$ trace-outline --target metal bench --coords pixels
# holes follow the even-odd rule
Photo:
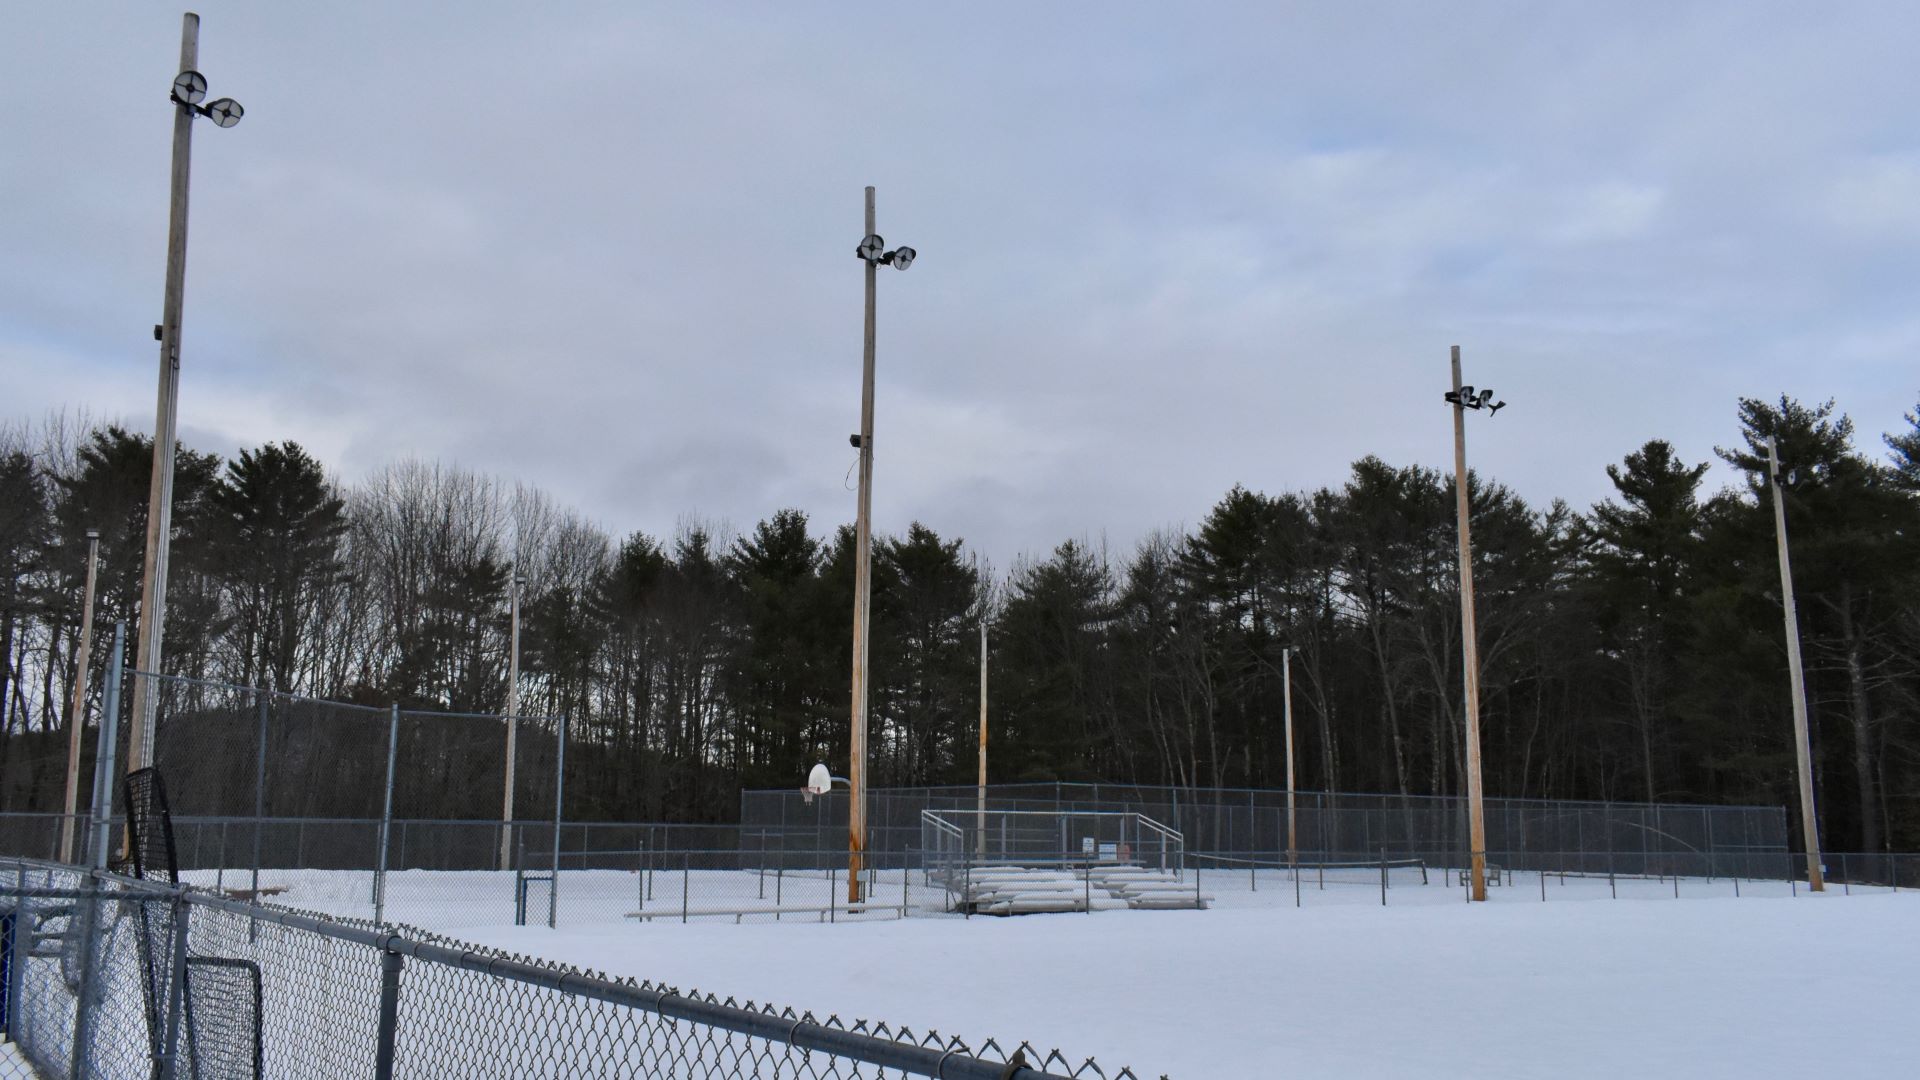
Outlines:
[[[1489,863],[1485,867],[1486,879],[1488,883],[1496,885],[1503,884],[1502,869],[1499,865]],[[1463,887],[1469,884],[1471,873],[1470,868],[1464,868],[1458,871],[1458,884]]]
[[[687,921],[697,917],[733,916],[737,925],[747,916],[779,916],[797,914],[816,914],[819,922],[826,922],[840,914],[858,915],[870,912],[894,912],[905,918],[906,904],[883,904],[864,903],[853,905],[844,905],[762,908],[701,909],[640,911],[625,913],[625,918],[640,921],[652,921],[658,919],[676,919]]]

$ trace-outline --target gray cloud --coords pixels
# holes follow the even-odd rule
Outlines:
[[[1230,483],[1276,490],[1337,483],[1359,455],[1445,465],[1451,430],[1440,404],[1448,344],[1464,345],[1470,377],[1515,403],[1472,434],[1474,462],[1533,498],[1590,502],[1609,493],[1602,468],[1652,436],[1670,437],[1694,461],[1730,440],[1736,396],[1837,396],[1869,441],[1915,402],[1916,160],[1912,13],[1902,6],[1652,5],[1543,13],[1534,7],[1009,5],[917,12],[876,5],[577,6],[539,18],[511,6],[271,8],[206,4],[201,68],[250,112],[236,130],[197,129],[182,426],[204,450],[295,437],[351,478],[400,454],[443,458],[537,484],[614,529],[667,533],[688,512],[746,525],[783,504],[806,508],[821,529],[852,516],[846,435],[858,425],[860,186],[878,184],[882,233],[923,253],[911,272],[882,279],[876,519],[891,531],[916,518],[975,543],[1000,565],[1074,535],[1130,542],[1154,526],[1197,519]],[[9,112],[0,239],[0,375],[8,415],[69,403],[148,422],[164,247],[167,113],[178,14],[144,5],[22,11],[30,106]]]

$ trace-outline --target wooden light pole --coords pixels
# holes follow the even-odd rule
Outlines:
[[[1809,887],[1814,891],[1824,891],[1819,835],[1810,761],[1810,739],[1797,614],[1790,566],[1784,500],[1784,485],[1780,470],[1775,439],[1769,435],[1765,441],[1768,458],[1769,477],[1776,530],[1777,551],[1782,593],[1783,615],[1789,664],[1797,762],[1798,789]]]
[[[515,795],[515,776],[517,756],[517,721],[520,713],[518,681],[519,665],[519,631],[520,597],[526,579],[516,571],[511,583],[510,596],[510,634],[509,675],[506,703],[506,736],[503,809],[499,864],[499,870],[512,870],[511,840]]]
[[[865,187],[865,234],[855,253],[865,264],[865,294],[861,426],[853,440],[860,453],[857,516],[849,789],[849,862],[848,903],[861,902],[861,876],[866,839],[866,779],[869,679],[871,525],[870,520],[873,440],[877,267],[886,263],[904,271],[917,255],[909,246],[886,252],[883,241],[875,232],[875,188]]]
[[[1471,900],[1486,900],[1486,847],[1479,728],[1479,694],[1475,611],[1469,521],[1469,492],[1466,460],[1464,415],[1466,410],[1486,408],[1493,397],[1491,390],[1474,397],[1473,388],[1462,386],[1460,347],[1451,347],[1451,392],[1444,396],[1453,405],[1454,419],[1457,527],[1462,619],[1465,740],[1469,812]],[[1496,413],[1505,403],[1491,404],[1491,410]]]
[[[986,839],[986,823],[988,732],[988,624],[984,604],[980,627],[980,661],[977,819],[976,826],[978,850],[984,855]]]
[[[221,127],[232,127],[244,112],[232,99],[220,99],[202,107],[207,81],[196,71],[199,16],[187,12],[183,17],[179,75],[175,81],[172,99],[175,104],[167,262],[162,321],[154,330],[160,345],[160,368],[135,671],[157,673],[161,668],[170,548],[171,508],[174,480],[174,450],[177,438],[177,401],[187,237],[189,175],[193,119],[206,115]],[[129,773],[152,764],[156,704],[147,679],[134,678],[132,712],[134,723],[126,767]]]
[[[864,306],[861,415],[860,419],[856,540],[855,598],[853,621],[853,658],[849,784],[849,859],[848,902],[860,902],[865,838],[865,792],[870,600],[870,515],[875,366],[877,263],[864,259]],[[875,234],[875,188],[865,187],[864,235]]]
[[[87,529],[88,553],[79,644],[76,660],[76,674],[69,715],[70,731],[59,861],[73,864],[80,760],[85,719],[85,706],[90,668],[90,652],[97,573],[97,559],[100,533],[97,529]]]
[[[162,322],[156,331],[161,343],[158,396],[145,544],[141,607],[135,667],[138,672],[158,672],[161,661],[169,555],[179,370],[180,326],[183,305],[191,141],[194,113],[189,105],[176,102],[173,138],[169,236]],[[130,773],[151,763],[155,703],[147,680],[137,677],[133,681],[132,715],[134,724],[126,768]],[[188,12],[184,15],[179,70],[186,72],[197,68],[198,15]]]
[[[1289,867],[1297,866],[1296,796],[1294,733],[1291,693],[1290,660],[1295,647],[1288,645],[1283,648],[1283,708],[1286,758],[1287,852]]]

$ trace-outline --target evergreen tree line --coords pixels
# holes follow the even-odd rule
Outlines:
[[[799,510],[779,510],[742,535],[691,520],[670,536],[613,537],[537,492],[453,467],[403,461],[346,486],[295,443],[269,443],[228,460],[177,449],[166,671],[368,704],[493,713],[505,708],[509,588],[522,575],[522,714],[570,717],[569,818],[725,822],[742,787],[794,788],[813,762],[846,760],[854,542],[850,526],[819,532]],[[1302,789],[1450,795],[1465,788],[1453,478],[1442,471],[1365,457],[1340,486],[1271,495],[1235,486],[1192,531],[1158,531],[1121,554],[1074,539],[1001,573],[923,523],[875,542],[870,753],[876,785],[972,783],[976,764],[979,625],[990,631],[993,779],[1273,787],[1284,784],[1282,652],[1290,647],[1299,780]],[[1811,712],[1816,785],[1830,849],[1920,849],[1920,411],[1880,446],[1858,447],[1847,416],[1785,398],[1740,401],[1736,439],[1716,452],[1745,482],[1704,493],[1706,467],[1655,439],[1607,469],[1615,495],[1583,512],[1558,501],[1541,508],[1485,477],[1470,478],[1486,788],[1494,796],[1792,804],[1792,725],[1764,439],[1778,437]],[[0,431],[0,787],[6,810],[58,808],[89,528],[102,532],[90,713],[96,713],[112,623],[137,620],[152,442],[122,428],[55,419]]]

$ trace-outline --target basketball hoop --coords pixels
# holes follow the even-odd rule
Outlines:
[[[811,806],[815,797],[830,790],[834,778],[825,764],[816,764],[809,773],[807,783],[800,789],[806,805]]]

